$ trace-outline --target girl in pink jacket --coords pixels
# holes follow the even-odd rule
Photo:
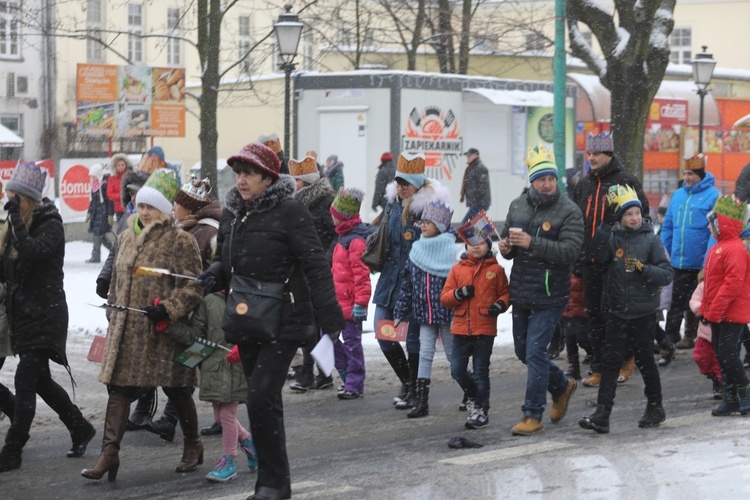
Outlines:
[[[693,352],[693,358],[698,366],[700,373],[713,381],[713,395],[715,399],[722,399],[724,390],[722,379],[720,366],[716,358],[712,342],[712,334],[710,326],[704,322],[699,322],[695,344]],[[702,270],[698,275],[698,285],[693,293],[689,303],[690,308],[698,317],[699,315],[704,292],[703,274]]]

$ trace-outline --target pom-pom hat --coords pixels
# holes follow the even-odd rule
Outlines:
[[[289,160],[289,165],[290,175],[297,180],[301,180],[309,184],[316,182],[320,177],[320,173],[314,158],[310,156],[306,156],[303,160],[300,161],[292,159]]]
[[[610,132],[603,132],[597,135],[588,134],[586,138],[586,151],[591,152],[614,152],[614,146],[613,137]]]
[[[397,169],[395,176],[396,179],[402,179],[420,190],[427,178],[425,171],[426,166],[424,154],[419,153],[403,153],[398,156]]]
[[[276,153],[266,145],[257,142],[246,145],[238,154],[231,157],[227,160],[227,164],[237,172],[238,167],[237,163],[247,163],[269,174],[275,181],[279,179],[280,165],[280,161]]]
[[[441,201],[433,201],[426,206],[422,214],[422,220],[428,220],[434,224],[441,233],[445,233],[451,226],[451,221],[454,211],[451,206]]]
[[[182,186],[175,196],[175,203],[179,204],[187,209],[191,212],[196,212],[211,203],[210,194],[212,187],[208,178],[200,180],[193,176],[189,182]]]
[[[525,162],[529,170],[529,181],[532,182],[538,178],[548,175],[552,175],[558,178],[558,172],[553,151],[546,149],[541,143],[533,148],[529,148],[525,160]]]
[[[164,214],[169,214],[172,210],[172,206],[176,197],[177,193],[180,188],[179,183],[172,170],[166,169],[160,169],[153,172],[143,186],[138,192],[137,196],[136,203],[150,205],[157,209]]]
[[[39,167],[33,162],[27,162],[19,161],[10,178],[4,190],[13,192],[35,201],[41,202],[47,173]]]
[[[361,190],[354,188],[340,188],[329,209],[331,214],[336,218],[340,220],[349,220],[359,215],[360,207],[365,195]]]

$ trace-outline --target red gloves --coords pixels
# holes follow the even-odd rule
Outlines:
[[[239,352],[237,344],[227,353],[226,357],[227,361],[231,364],[235,364],[240,362],[241,361]]]

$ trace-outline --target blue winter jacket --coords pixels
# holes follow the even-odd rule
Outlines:
[[[664,245],[669,254],[673,267],[677,269],[692,270],[702,269],[710,236],[706,214],[711,211],[716,200],[720,193],[718,189],[714,187],[715,177],[707,171],[705,178],[695,185],[682,187],[673,194],[661,229],[661,238]]]
[[[453,309],[446,308],[441,303],[440,298],[446,279],[426,272],[420,269],[409,260],[404,270],[402,278],[401,290],[394,311],[394,318],[404,319],[421,324],[441,324],[450,323],[453,318]]]

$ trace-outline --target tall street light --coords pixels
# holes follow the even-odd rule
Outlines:
[[[280,14],[277,21],[274,26],[277,40],[279,55],[281,59],[280,69],[285,72],[285,115],[284,148],[285,159],[288,161],[290,157],[290,98],[291,74],[297,65],[293,61],[297,54],[298,46],[304,24],[300,22],[297,14],[291,12],[292,4],[286,4],[284,13]]]
[[[691,62],[693,69],[693,77],[697,87],[697,92],[700,98],[699,121],[699,130],[698,153],[703,153],[703,138],[704,116],[704,99],[708,92],[707,88],[711,80],[716,63],[711,54],[706,52],[708,46],[702,46],[702,52],[695,55],[695,57]]]

